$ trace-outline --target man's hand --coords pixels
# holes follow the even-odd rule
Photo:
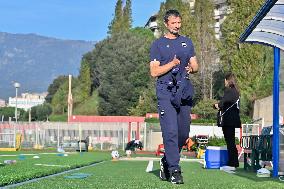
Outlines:
[[[157,77],[166,73],[171,70],[175,66],[180,64],[180,60],[178,59],[177,59],[176,55],[175,55],[172,61],[168,63],[161,66],[159,61],[158,61],[154,59],[154,60],[150,62],[150,72],[152,77]]]
[[[178,58],[177,60],[176,54],[171,62],[173,63],[173,67],[180,64],[180,60]]]
[[[188,65],[188,66],[185,67],[186,70],[188,74],[193,72],[193,71],[192,67]]]
[[[185,68],[187,71],[187,73],[194,73],[198,72],[198,65],[196,57],[194,56],[195,57],[191,57],[189,61],[187,66]]]

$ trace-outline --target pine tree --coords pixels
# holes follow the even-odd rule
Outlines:
[[[115,13],[114,17],[109,26],[109,30],[108,33],[112,35],[113,34],[121,32],[125,32],[132,28],[132,17],[131,0],[126,0],[126,3],[124,7],[123,5],[123,1],[121,0],[117,0],[117,2],[115,8]]]
[[[124,23],[123,21],[124,27],[121,29],[125,29],[127,32],[130,28],[131,30],[132,24],[132,17],[131,0],[126,0],[126,4],[124,8],[123,9],[123,17]]]
[[[116,33],[120,31],[123,25],[123,20],[124,22],[123,15],[123,7],[122,0],[117,0],[117,2],[115,8],[115,12],[114,17],[109,26],[109,30],[108,33],[111,34]]]

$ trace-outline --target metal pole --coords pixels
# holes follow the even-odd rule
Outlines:
[[[214,128],[215,124],[213,122],[212,128],[213,136],[215,136],[215,129]]]
[[[123,124],[122,131],[122,140],[123,138],[122,142],[123,146],[122,144],[123,147],[123,151],[125,148],[125,139],[124,130],[124,126]]]
[[[29,111],[28,109],[29,113],[29,123],[31,123],[31,107],[32,109],[31,105],[30,94],[28,94],[28,101]]]
[[[146,128],[147,128],[146,124],[148,123],[144,122],[144,150],[147,150],[147,143],[146,139],[147,141],[147,135],[146,137],[147,133]]]
[[[16,123],[14,123],[13,131],[14,129],[13,133],[14,131],[13,143],[13,147],[16,148],[16,130],[15,126],[16,128]]]
[[[101,126],[102,122],[100,125],[100,130],[99,135],[100,137],[99,140],[100,138],[101,150],[103,149],[102,136],[102,132],[101,128],[102,130]]]
[[[140,140],[140,124],[141,123],[137,122],[136,133],[136,137],[135,135],[136,139],[136,140]]]
[[[36,140],[35,148],[38,149],[38,125],[36,123],[35,128],[36,129],[35,132],[36,138],[35,136]]]
[[[131,122],[129,122],[128,125],[128,141],[129,143],[131,139],[132,141],[132,133],[131,126]]]
[[[82,151],[81,146],[81,139],[82,141],[81,137],[82,138],[81,134],[82,136],[81,131],[81,124],[79,122],[79,151],[81,152]]]
[[[119,138],[119,133],[120,135],[119,129],[120,123],[117,123],[117,127],[115,128],[119,128],[117,130],[117,150],[119,146],[119,141],[120,143]]]
[[[280,86],[279,78],[280,58],[280,49],[276,47],[274,47],[274,67],[273,94],[273,140],[272,144],[273,148],[272,150],[273,154],[273,177],[277,177],[278,175],[279,155],[279,84]]]
[[[16,98],[15,111],[15,120],[17,124],[17,97],[18,91],[18,87],[16,87]]]
[[[16,89],[16,97],[15,112],[15,119],[14,130],[13,128],[14,132],[14,139],[13,137],[14,143],[14,148],[16,148],[16,131],[17,117],[17,103],[18,89],[20,86],[20,84],[16,82],[15,81],[14,86]]]
[[[59,149],[59,125],[58,123],[57,128],[58,132],[57,133],[57,149]]]
[[[45,147],[45,144],[46,140],[45,142],[46,138],[45,133],[45,129],[44,127],[43,134],[43,147]]]
[[[153,141],[152,136],[153,138],[152,133],[152,129],[150,129],[150,140],[149,144],[150,144],[149,150],[153,150]]]

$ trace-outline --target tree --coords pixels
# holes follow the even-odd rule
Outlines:
[[[79,77],[80,90],[80,94],[82,101],[85,101],[91,94],[91,84],[92,86],[91,78],[89,62],[87,62],[87,60],[83,58],[81,62],[81,65]]]
[[[221,28],[223,37],[221,41],[220,55],[224,71],[231,71],[236,74],[241,93],[241,100],[242,112],[247,115],[252,115],[252,111],[253,103],[256,99],[271,95],[272,89],[272,76],[273,72],[272,67],[272,49],[268,47],[254,44],[239,44],[239,37],[264,2],[264,0],[253,0],[249,1],[243,0],[230,0],[229,2],[232,12],[226,19]]]
[[[68,76],[62,75],[60,76],[59,76],[55,79],[53,80],[52,84],[50,84],[47,91],[48,91],[48,94],[46,98],[45,99],[47,103],[51,103],[53,96],[57,91],[62,84],[68,80]]]
[[[91,96],[86,100],[83,102],[78,103],[74,109],[73,112],[74,115],[98,115],[98,94],[97,90],[94,90],[92,96]]]
[[[126,0],[126,4],[124,8],[123,9],[123,14],[124,26],[123,28],[127,30],[130,30],[128,29],[132,28],[132,17],[131,0]]]
[[[15,107],[1,107],[0,110],[0,120],[1,122],[3,118],[3,121],[9,121],[9,117],[12,119],[10,120],[15,120]],[[22,120],[20,121],[24,120],[24,112],[26,112],[22,109],[18,108],[17,111],[19,116],[18,120]]]
[[[115,13],[114,17],[109,26],[109,30],[108,33],[112,35],[113,34],[118,33],[123,31],[124,32],[128,31],[131,28],[132,24],[132,17],[131,4],[131,0],[126,0],[126,4],[123,8],[123,4],[122,0],[117,0],[117,2],[115,8]]]
[[[99,84],[98,90],[99,102],[98,110],[100,115],[127,115],[130,108],[136,106],[141,92],[147,85],[150,80],[148,64],[149,62],[148,52],[154,35],[148,30],[141,28],[136,28],[128,32],[117,33],[97,44],[93,52],[93,62],[91,64],[91,70],[97,74],[92,74],[97,78],[92,78],[92,80],[97,80]]]
[[[155,81],[153,78],[145,89],[144,88],[140,94],[139,99],[136,106],[129,109],[129,114],[132,115],[141,116],[145,116],[146,113],[156,112],[157,110],[157,100],[155,90]]]
[[[53,113],[56,114],[62,114],[66,113],[67,109],[67,105],[68,91],[68,81],[65,81],[59,88],[55,94],[54,95],[52,99],[51,106],[52,104]]]
[[[115,8],[115,12],[114,17],[109,26],[109,30],[108,33],[111,34],[119,32],[122,27],[123,23],[123,17],[122,0],[117,0],[117,2]]]
[[[31,110],[32,121],[48,121],[48,117],[50,116],[52,112],[52,108],[50,104],[45,103],[37,106],[32,107]]]
[[[208,99],[203,100],[199,101],[196,105],[192,110],[192,113],[197,114],[202,118],[207,119],[216,119],[217,110],[213,108],[213,104],[217,103],[216,102],[216,100]]]
[[[195,1],[194,10],[194,19],[196,22],[196,43],[195,48],[200,67],[198,72],[200,83],[196,86],[201,86],[202,99],[213,98],[213,74],[218,68],[216,61],[217,57],[215,43],[216,45],[214,26],[215,22],[214,17],[214,6],[210,0],[203,0],[201,1]]]

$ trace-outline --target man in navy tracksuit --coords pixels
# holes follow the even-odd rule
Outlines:
[[[164,17],[164,23],[168,31],[164,36],[153,42],[150,52],[150,68],[151,76],[157,77],[156,91],[158,102],[158,109],[163,140],[165,148],[165,155],[160,162],[161,167],[160,174],[160,178],[163,180],[167,180],[175,184],[183,184],[183,178],[181,174],[181,169],[179,165],[180,157],[180,152],[182,148],[189,136],[190,124],[190,112],[192,104],[193,87],[189,79],[189,73],[196,73],[198,70],[198,66],[193,45],[191,39],[178,34],[181,26],[181,17],[178,11],[174,10],[168,10]]]

